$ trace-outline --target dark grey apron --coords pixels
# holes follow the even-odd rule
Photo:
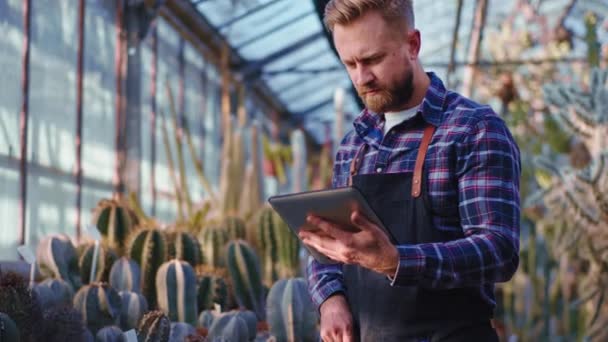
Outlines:
[[[343,265],[347,299],[353,313],[355,334],[361,342],[396,341],[499,341],[490,323],[493,312],[491,305],[482,299],[479,288],[463,288],[443,290],[429,289],[416,286],[392,286],[386,276],[355,265]],[[392,234],[391,238],[394,244],[415,244],[451,241],[465,236],[461,231],[457,233],[440,231],[434,227],[426,187],[426,177],[422,171],[427,149],[436,128],[429,124],[424,131],[424,136],[418,152],[414,173],[372,174],[357,175],[358,169],[367,148],[364,142],[351,163],[351,178],[348,182],[360,190],[385,226]]]

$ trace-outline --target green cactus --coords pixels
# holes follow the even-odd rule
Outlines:
[[[296,276],[299,271],[299,254],[300,248],[298,238],[291,231],[287,225],[272,208],[266,207],[260,213],[259,220],[258,239],[263,256],[264,274],[264,282],[268,287],[280,278],[290,278]]]
[[[141,271],[139,265],[134,261],[126,257],[122,257],[115,261],[110,271],[109,280],[109,284],[117,291],[127,291],[139,293],[141,290]]]
[[[78,341],[93,341],[93,337],[90,331],[84,325],[82,316],[76,309],[71,306],[57,306],[44,312],[44,342],[51,342]]]
[[[163,264],[159,269],[156,276],[156,282],[158,307],[166,313],[173,322],[185,322],[194,325],[196,324],[198,311],[197,309],[196,276],[193,268],[186,262],[175,259]]]
[[[152,309],[156,308],[156,291],[155,284],[156,274],[158,269],[166,259],[167,251],[166,243],[164,235],[160,231],[153,229],[142,229],[132,234],[129,246],[129,255],[139,266],[141,270],[142,295],[148,300],[148,304]]]
[[[224,218],[222,226],[227,230],[229,240],[246,239],[246,225],[243,219],[239,218],[240,217],[230,215]]]
[[[42,308],[48,308],[60,305],[67,305],[72,303],[74,291],[68,283],[60,279],[47,279],[41,283],[36,284],[33,290],[37,293],[37,297]]]
[[[307,289],[307,282],[302,278],[293,278],[291,279],[283,279],[274,284],[268,295],[267,302],[267,316],[271,334],[281,341],[293,342],[300,341],[304,342],[309,341],[315,342],[318,341],[318,332],[316,328],[318,320],[318,316]]]
[[[264,207],[259,214],[259,223],[258,236],[257,238],[260,250],[263,257],[263,267],[264,271],[263,273],[264,283],[269,286],[275,282],[278,278],[278,258],[277,237],[275,234],[275,213],[273,209],[269,207]]]
[[[229,240],[226,230],[219,226],[211,225],[204,228],[199,235],[199,239],[204,257],[204,263],[215,268],[221,268],[225,267],[225,247]]]
[[[195,267],[202,263],[203,257],[200,244],[196,238],[189,233],[184,231],[173,231],[167,233],[168,255],[168,260],[176,259],[183,260],[189,263],[193,267]]]
[[[235,315],[232,313],[224,313],[215,319],[209,331],[207,339],[211,341],[248,341],[250,334],[249,328],[243,317]]]
[[[92,281],[95,282],[107,282],[108,280],[110,271],[112,266],[117,259],[117,255],[110,249],[101,244],[99,244],[97,263],[95,271],[95,277]],[[89,284],[91,281],[90,277],[95,246],[94,244],[83,245],[78,264],[81,278],[83,284]]]
[[[62,279],[66,281],[76,290],[82,285],[78,265],[78,259],[76,251],[69,237],[64,234],[46,236],[39,244],[37,248],[36,257],[42,276]]]
[[[40,329],[35,329],[35,324],[42,321],[42,310],[34,292],[29,289],[27,280],[18,274],[11,272],[4,274],[0,273],[0,311],[12,318],[20,332],[20,341],[39,341],[42,337]]]
[[[146,299],[140,293],[126,291],[122,291],[118,293],[121,298],[121,309],[119,327],[125,331],[132,329],[136,329],[139,321],[148,310],[148,305]]]
[[[138,327],[137,332],[138,342],[168,342],[170,334],[171,326],[170,327],[171,321],[162,311],[156,310],[147,313],[141,320]]]
[[[94,211],[93,218],[93,222],[101,234],[105,244],[122,255],[125,253],[127,238],[137,223],[137,219],[135,215],[128,206],[120,201],[106,199],[100,201]]]
[[[244,240],[236,240],[229,243],[227,249],[227,261],[228,269],[237,303],[242,308],[246,308],[255,312],[260,320],[264,320],[265,314],[264,289],[261,280],[259,260],[252,248]]]
[[[0,312],[0,341],[12,341],[19,342],[20,338],[19,331],[15,323],[7,314]]]
[[[73,305],[82,315],[87,326],[94,335],[100,329],[109,325],[115,325],[119,323],[121,308],[121,299],[117,292],[106,283],[92,283],[92,284],[84,286],[77,292],[74,298]]]
[[[215,318],[220,315],[215,311],[211,310],[205,310],[200,313],[198,320],[198,326],[202,328],[209,329],[212,325],[215,319]]]
[[[106,326],[98,331],[96,335],[96,342],[127,342],[122,330],[119,327],[115,326]]]
[[[172,322],[171,324],[169,341],[171,342],[186,341],[186,338],[190,335],[196,335],[196,329],[191,325],[187,323],[181,322]]]
[[[228,289],[225,280],[221,277],[208,274],[210,275],[201,275],[199,283],[197,300],[199,311],[206,310],[213,310],[215,302],[223,308],[226,307],[228,294]]]
[[[236,310],[238,311],[233,311],[233,314],[243,319],[247,325],[249,334],[248,335],[248,340],[252,341],[253,340],[254,340],[257,334],[257,325],[258,321],[257,316],[254,312],[247,310]]]
[[[289,278],[294,277],[298,274],[299,266],[299,240],[295,234],[291,231],[286,223],[275,212],[274,219],[275,235],[276,233],[277,238],[279,273],[279,278]]]

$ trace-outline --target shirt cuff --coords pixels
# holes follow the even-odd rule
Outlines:
[[[417,246],[409,245],[396,246],[399,254],[399,262],[395,273],[392,277],[387,275],[391,286],[406,286],[417,285],[422,276],[425,266],[425,256],[423,250]]]
[[[312,293],[311,298],[314,304],[318,311],[323,303],[330,297],[336,294],[340,293],[345,294],[345,289],[342,282],[338,280],[333,280],[329,282],[324,284],[323,284],[322,288],[313,289]]]

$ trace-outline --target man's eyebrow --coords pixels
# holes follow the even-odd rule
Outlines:
[[[346,64],[351,63],[354,61],[364,61],[380,57],[384,56],[387,53],[383,52],[380,51],[378,52],[369,53],[361,57],[355,57],[351,59],[342,60],[343,63]]]

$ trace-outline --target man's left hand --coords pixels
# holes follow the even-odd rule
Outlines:
[[[307,223],[319,230],[313,231],[305,229],[300,230],[298,235],[306,245],[310,246],[333,260],[346,264],[355,264],[379,273],[391,276],[395,274],[399,261],[399,255],[397,250],[383,230],[363,216],[360,212],[354,211],[351,215],[351,226],[359,230],[353,231],[352,227],[344,227],[312,215],[307,217]]]

